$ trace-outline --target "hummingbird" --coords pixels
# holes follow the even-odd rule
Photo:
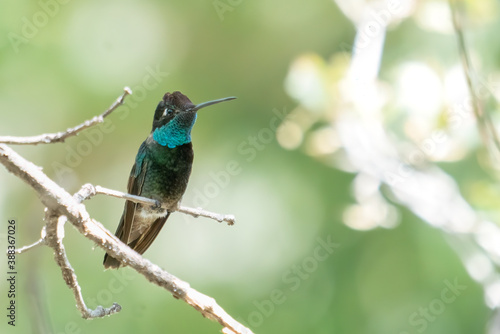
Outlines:
[[[166,93],[155,110],[151,133],[141,145],[136,156],[128,181],[128,193],[156,200],[162,204],[158,207],[135,203],[127,200],[115,235],[139,254],[143,254],[156,238],[172,211],[176,209],[186,189],[191,172],[194,155],[191,139],[191,132],[197,117],[197,112],[201,109],[214,104],[235,99],[235,97],[227,97],[194,105],[190,99],[179,91],[175,91],[171,93]],[[106,252],[103,263],[105,268],[119,268],[121,263]]]

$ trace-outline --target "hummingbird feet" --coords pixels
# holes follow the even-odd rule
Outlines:
[[[151,208],[157,210],[161,208],[161,202],[159,200],[155,200],[155,204],[151,206]]]

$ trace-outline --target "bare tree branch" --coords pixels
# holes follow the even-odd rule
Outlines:
[[[46,242],[48,246],[54,249],[54,259],[61,269],[63,278],[68,286],[73,292],[76,302],[76,306],[81,313],[83,318],[87,319],[101,317],[119,312],[121,308],[120,304],[115,303],[109,308],[104,308],[100,305],[94,310],[87,308],[82,296],[81,289],[78,283],[76,275],[67,257],[64,245],[63,245],[62,240],[64,237],[64,225],[67,219],[66,217],[55,214],[50,210],[46,210],[46,221],[47,231]]]
[[[161,203],[155,200],[148,198],[135,195],[129,194],[99,186],[95,186],[91,184],[85,184],[74,196],[77,201],[81,202],[99,194],[125,199],[134,202],[158,207],[162,207]],[[229,225],[234,225],[235,221],[234,215],[228,214],[225,215],[204,210],[201,208],[192,208],[179,205],[175,211],[190,215],[196,218],[202,216],[221,222],[225,221]]]
[[[64,215],[77,229],[81,233],[124,264],[133,268],[151,282],[167,290],[175,297],[183,300],[208,318],[215,320],[235,333],[248,334],[253,332],[234,319],[218,305],[214,299],[195,290],[187,283],[167,272],[143,257],[118,239],[98,222],[90,217],[84,205],[45,175],[39,167],[26,160],[6,145],[0,144],[0,162],[12,173],[27,183],[36,191],[42,202],[54,215]],[[63,271],[63,275],[68,285],[72,284],[77,285],[76,277],[66,258],[65,260],[57,259]],[[47,239],[51,229],[47,228]],[[73,289],[76,296],[81,294]],[[81,304],[78,309],[84,308]],[[57,248],[56,253],[62,249]]]
[[[26,145],[49,144],[49,143],[64,142],[66,138],[77,135],[81,131],[95,125],[103,122],[105,117],[112,113],[117,108],[122,105],[126,96],[133,93],[129,87],[125,87],[124,92],[107,110],[100,115],[93,118],[63,132],[53,133],[27,137],[5,136],[0,136],[0,143],[11,144]]]

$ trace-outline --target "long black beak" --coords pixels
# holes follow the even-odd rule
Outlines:
[[[201,103],[196,105],[191,111],[198,111],[198,110],[214,104],[227,101],[236,99],[236,97],[225,97],[227,98],[223,98],[206,102]]]

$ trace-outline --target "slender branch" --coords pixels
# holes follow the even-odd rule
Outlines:
[[[24,181],[36,191],[42,202],[54,215],[64,215],[76,228],[82,234],[114,257],[135,270],[151,282],[167,290],[175,297],[183,300],[208,318],[215,320],[223,326],[226,333],[230,331],[239,334],[252,334],[251,330],[245,327],[233,318],[218,305],[214,299],[195,290],[187,283],[167,272],[143,257],[122,242],[98,222],[91,218],[84,205],[49,178],[43,173],[41,168],[26,160],[6,145],[0,144],[0,162],[12,173]],[[63,277],[72,279],[74,274],[72,270],[67,271],[63,266],[67,266],[66,259],[62,263]]]
[[[40,239],[32,244],[24,246],[18,249],[15,249],[15,253],[20,254],[30,250],[40,245],[45,244],[45,240],[44,238],[40,238]]]
[[[456,0],[449,0],[450,8],[452,15],[452,20],[455,32],[457,36],[458,46],[460,56],[465,75],[468,88],[472,101],[472,108],[478,122],[480,134],[495,167],[499,168],[498,164],[500,163],[500,139],[489,114],[483,110],[481,100],[474,88],[474,76],[474,72],[467,47],[465,41],[460,14]]]
[[[140,196],[129,194],[99,186],[94,186],[91,184],[85,184],[74,196],[77,200],[81,202],[99,194],[125,199],[137,203],[159,207],[161,207],[161,203],[156,200]],[[175,211],[190,215],[196,218],[201,216],[221,222],[225,221],[229,225],[234,225],[235,221],[234,215],[228,214],[225,215],[204,210],[200,208],[192,208],[179,205]]]
[[[61,269],[63,278],[68,286],[73,292],[76,301],[76,305],[83,318],[87,319],[92,318],[102,317],[116,313],[120,311],[121,307],[119,304],[115,303],[109,308],[103,308],[102,306],[98,306],[95,310],[89,309],[84,302],[80,287],[77,280],[77,277],[67,257],[64,245],[63,245],[62,241],[64,237],[64,225],[67,219],[65,216],[59,216],[50,210],[46,210],[47,237],[46,238],[48,246],[54,249],[54,259]]]
[[[182,212],[182,213],[186,214],[191,215],[196,218],[200,216],[212,219],[221,222],[225,221],[229,225],[234,225],[235,221],[235,219],[234,215],[229,214],[223,215],[225,214],[220,214],[204,210],[201,208],[193,208],[182,206],[179,205],[176,211]]]
[[[95,117],[80,124],[63,132],[45,134],[27,137],[5,136],[0,136],[0,143],[11,144],[28,145],[47,144],[49,143],[64,142],[66,138],[77,135],[81,131],[95,125],[103,122],[105,117],[112,113],[116,109],[123,104],[126,96],[132,94],[131,88],[125,86],[124,92],[107,110],[100,115]]]

